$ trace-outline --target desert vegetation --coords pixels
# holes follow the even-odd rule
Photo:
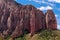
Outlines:
[[[43,30],[39,32],[31,37],[30,34],[29,35],[26,31],[24,35],[14,39],[15,40],[60,40],[60,30]],[[0,40],[13,40],[10,36],[8,37],[5,39],[4,39],[0,37]]]

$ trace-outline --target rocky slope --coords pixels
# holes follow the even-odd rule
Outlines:
[[[25,31],[27,31],[32,34],[30,35],[32,36],[36,33],[40,31],[42,29],[49,29],[47,28],[52,29],[58,29],[56,28],[57,26],[56,19],[54,13],[53,14],[52,10],[48,10],[45,16],[44,13],[40,10],[39,10],[33,6],[31,5],[22,5],[17,3],[13,0],[0,0],[0,36],[2,36],[4,38],[8,37],[9,35],[13,38],[15,38],[23,35]],[[50,24],[50,22],[51,22],[51,23]]]

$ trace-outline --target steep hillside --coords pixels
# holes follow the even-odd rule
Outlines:
[[[42,31],[38,33],[31,37],[30,34],[25,34],[25,35],[21,37],[15,38],[15,40],[60,40],[60,30],[42,30]],[[10,38],[9,37],[9,39],[10,39]],[[7,38],[7,40],[8,40],[8,39]]]

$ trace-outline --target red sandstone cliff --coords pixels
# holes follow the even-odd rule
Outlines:
[[[31,5],[22,5],[17,3],[14,0],[0,0],[0,35],[3,36],[5,39],[8,35],[11,35],[12,38],[18,37],[24,34],[25,31],[27,31],[32,34],[31,35],[33,35],[38,32],[42,29],[50,28],[50,29],[56,29],[57,26],[57,24],[56,24],[56,19],[55,19],[55,16],[52,11],[49,10],[47,11],[46,15],[44,15],[44,13],[41,10],[38,10],[38,9]],[[51,19],[51,23],[49,18],[51,17],[52,19]],[[48,17],[48,15],[50,16]],[[47,26],[47,25],[49,25]],[[45,17],[46,16],[46,17]],[[48,20],[49,19],[49,20]]]
[[[52,10],[47,10],[45,17],[46,15],[46,25],[47,29],[57,29],[57,24],[56,20],[55,15]]]

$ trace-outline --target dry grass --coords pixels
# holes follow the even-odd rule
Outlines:
[[[32,37],[31,38],[30,34],[26,34],[22,37],[15,38],[15,40],[60,40],[60,30],[44,30],[36,34]],[[0,40],[4,40],[1,38],[0,36]],[[10,38],[8,36],[7,40]]]

